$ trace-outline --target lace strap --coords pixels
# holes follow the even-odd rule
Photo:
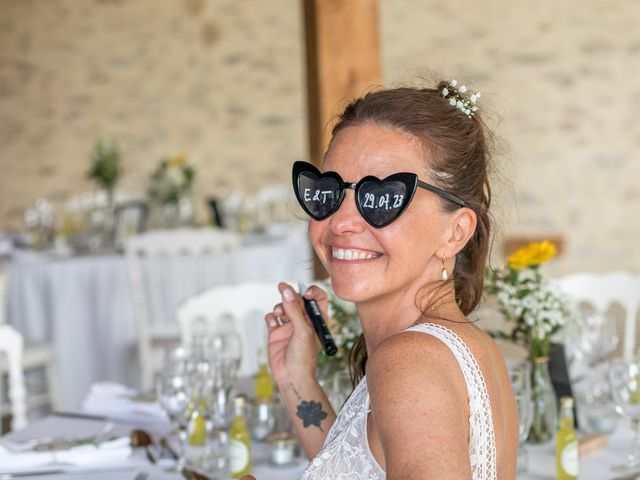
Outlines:
[[[418,331],[432,335],[442,341],[453,353],[462,371],[468,391],[470,416],[470,458],[474,480],[496,480],[496,447],[491,406],[487,388],[482,372],[475,358],[463,340],[454,332],[443,326],[430,323],[422,323],[406,329],[409,331]]]

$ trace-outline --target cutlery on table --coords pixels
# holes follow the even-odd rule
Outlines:
[[[83,475],[130,471],[135,469],[129,466],[127,467],[99,468],[87,469],[53,469],[45,470],[23,471],[12,473],[6,473],[4,474],[0,473],[0,480],[12,480],[25,477],[57,475],[64,475],[63,479],[69,476]]]

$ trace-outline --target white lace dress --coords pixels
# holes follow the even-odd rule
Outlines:
[[[365,376],[359,383],[343,407],[328,434],[322,449],[302,475],[302,480],[336,480],[385,479],[386,475],[370,452],[367,436],[367,415],[370,410],[368,389]],[[459,336],[447,328],[436,324],[426,323],[410,327],[407,331],[423,332],[434,336],[448,346],[453,353],[463,373],[468,392],[470,415],[470,436],[469,453],[473,480],[496,480],[496,450],[491,407],[485,381],[477,362],[468,348]]]

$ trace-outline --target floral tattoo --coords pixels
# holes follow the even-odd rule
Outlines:
[[[297,407],[296,415],[301,419],[305,428],[313,425],[318,427],[324,434],[324,432],[320,424],[329,414],[323,410],[321,402],[303,400],[291,382],[289,386],[300,401],[300,403]]]

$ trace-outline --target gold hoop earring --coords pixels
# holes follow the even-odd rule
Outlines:
[[[449,277],[449,274],[445,264],[445,256],[443,256],[442,259],[442,279],[443,281],[447,281]]]

